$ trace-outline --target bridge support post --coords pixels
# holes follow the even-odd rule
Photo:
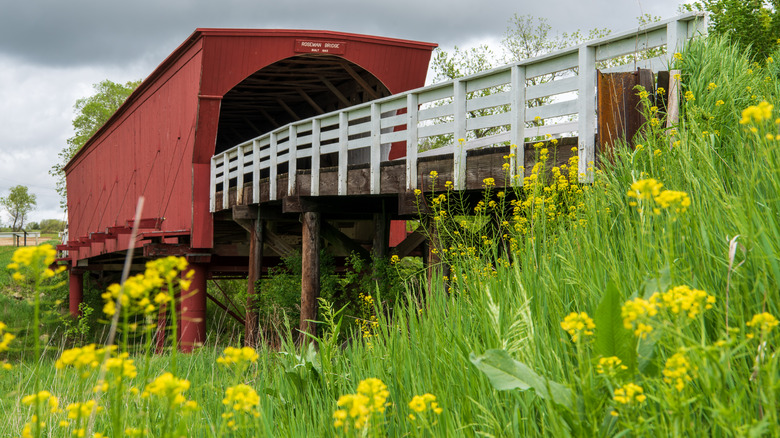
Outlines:
[[[253,347],[257,346],[258,328],[258,313],[254,306],[255,304],[256,285],[257,281],[262,275],[262,269],[264,238],[265,221],[257,219],[251,221],[249,260],[249,271],[248,275],[246,311],[245,322],[245,345]]]
[[[191,279],[190,290],[181,292],[179,325],[180,329],[179,334],[179,349],[183,352],[191,352],[197,347],[201,346],[205,340],[206,334],[206,298],[207,264],[191,263],[189,266],[194,273]]]
[[[301,214],[303,219],[302,230],[302,268],[301,291],[300,334],[298,343],[306,343],[306,337],[303,333],[315,334],[315,323],[317,311],[317,300],[319,296],[320,282],[320,265],[319,261],[320,243],[320,227],[321,217],[319,212],[305,212]]]
[[[69,310],[71,317],[76,318],[81,315],[79,308],[79,306],[83,300],[83,289],[84,271],[72,267],[69,271]]]

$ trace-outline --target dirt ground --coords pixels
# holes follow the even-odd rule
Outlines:
[[[15,246],[15,238],[0,238],[0,246]],[[35,238],[27,237],[27,246],[34,246],[37,244]],[[24,241],[23,237],[20,241],[20,245],[22,246],[24,245]],[[42,242],[46,239],[38,238],[38,243]]]

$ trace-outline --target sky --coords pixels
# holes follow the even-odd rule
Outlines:
[[[0,15],[0,196],[7,196],[12,186],[25,184],[37,197],[37,207],[28,220],[66,219],[55,190],[55,179],[48,174],[73,131],[71,122],[74,117],[73,105],[77,99],[92,94],[92,85],[105,79],[122,82],[144,78],[197,28],[264,28],[317,29],[359,33],[437,43],[447,51],[456,45],[463,48],[485,43],[496,49],[506,31],[508,20],[515,14],[546,18],[555,33],[604,28],[619,31],[637,27],[636,17],[645,14],[667,18],[675,16],[682,0],[400,0],[382,3],[370,0],[340,0],[330,1],[300,0],[263,1],[255,0],[136,0],[132,2],[111,0],[5,0]],[[10,217],[2,212],[0,223],[8,225]]]

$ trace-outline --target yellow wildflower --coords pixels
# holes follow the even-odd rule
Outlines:
[[[186,400],[182,393],[188,390],[190,386],[189,380],[175,378],[172,373],[166,372],[147,385],[142,395],[143,399],[153,395],[167,400],[170,406],[178,406],[184,404]]]
[[[752,123],[758,124],[763,122],[766,120],[771,120],[772,116],[773,107],[774,106],[763,100],[762,102],[754,106],[750,106],[742,111],[742,117],[739,123],[744,125]]]
[[[638,297],[628,301],[622,306],[621,315],[625,328],[633,331],[636,336],[642,339],[646,339],[647,335],[651,332],[653,328],[650,324],[650,319],[656,315],[658,311],[657,305],[650,301]]]
[[[646,396],[643,393],[643,388],[633,383],[628,383],[622,387],[618,388],[614,391],[613,400],[618,403],[625,405],[630,405],[642,403],[646,400]]]
[[[674,384],[675,389],[680,392],[684,389],[686,382],[691,381],[695,368],[691,366],[691,365],[684,353],[678,352],[668,359],[667,360],[663,371],[664,381],[669,384]]]
[[[573,342],[577,342],[581,339],[582,335],[589,336],[593,334],[593,329],[595,329],[595,325],[592,319],[588,316],[586,312],[579,312],[581,313],[571,312],[561,323],[561,327],[571,335]]]
[[[250,413],[256,417],[260,415],[255,408],[259,405],[260,399],[256,391],[251,387],[245,384],[239,384],[235,386],[227,388],[225,393],[225,397],[222,402],[231,409],[237,412],[246,413]]]
[[[691,319],[695,318],[705,310],[710,309],[717,299],[713,296],[708,294],[704,291],[691,288],[685,285],[674,287],[663,293],[659,293],[653,294],[650,301],[658,306],[663,308],[676,315],[685,314]]]
[[[655,202],[662,208],[665,209],[669,208],[674,210],[677,213],[684,213],[690,205],[691,203],[688,193],[680,191],[664,190],[658,195],[654,197]]]
[[[622,362],[619,358],[615,356],[609,357],[600,357],[597,367],[597,374],[604,374],[610,376],[615,376],[618,372],[629,369],[628,367],[622,364]]]
[[[241,365],[250,362],[256,362],[259,356],[254,348],[248,347],[237,348],[233,347],[226,347],[221,357],[217,358],[216,362],[223,365],[228,366],[235,364]]]
[[[760,337],[763,338],[767,336],[772,330],[775,327],[779,324],[778,320],[774,316],[766,312],[762,312],[764,313],[756,314],[750,321],[746,323],[747,326],[752,328],[759,333]],[[748,338],[752,338],[755,336],[752,332],[747,335]]]

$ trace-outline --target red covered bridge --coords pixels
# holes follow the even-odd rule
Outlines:
[[[211,157],[236,144],[289,123],[422,86],[434,44],[327,31],[198,29],[149,75],[106,124],[87,143],[67,165],[69,241],[60,248],[67,250],[70,269],[70,309],[75,314],[82,299],[84,272],[90,272],[108,278],[120,271],[129,240],[137,199],[143,195],[146,201],[136,245],[135,269],[141,269],[141,262],[162,255],[173,254],[186,256],[195,272],[193,287],[197,291],[182,302],[181,341],[190,346],[202,341],[205,335],[206,279],[222,275],[245,275],[249,270],[249,247],[244,229],[233,218],[214,215],[209,211]],[[283,254],[291,246],[280,239],[266,251],[266,257]],[[304,159],[299,168],[307,166]]]
[[[706,28],[703,14],[690,13],[535,58],[422,88],[433,44],[331,32],[246,30],[199,30],[162,63],[66,167],[70,239],[63,249],[69,250],[71,312],[77,313],[85,272],[94,272],[106,278],[117,275],[127,248],[137,198],[147,199],[135,245],[144,248],[133,262],[140,271],[142,261],[169,254],[186,256],[195,272],[192,293],[182,299],[180,337],[186,350],[205,338],[206,279],[229,276],[247,278],[250,310],[255,281],[270,264],[300,247],[302,258],[301,331],[311,332],[319,286],[319,254],[322,240],[334,256],[388,254],[390,243],[390,220],[419,216],[414,190],[444,190],[445,180],[467,195],[481,192],[483,178],[492,178],[500,185],[520,185],[537,159],[528,140],[564,135],[551,154],[560,164],[577,153],[581,181],[589,181],[598,151],[619,138],[629,139],[643,123],[634,86],[639,84],[652,91],[656,81],[667,92],[655,102],[674,114],[680,85],[674,75],[656,73],[670,67],[672,55]],[[417,232],[393,242],[393,251],[401,257],[426,246],[427,232]],[[449,145],[428,151],[419,150],[425,138],[449,139]],[[244,317],[248,343],[256,332],[256,315],[249,310]],[[431,171],[439,172],[437,180],[426,177]],[[427,251],[429,262],[435,262],[434,251]]]

